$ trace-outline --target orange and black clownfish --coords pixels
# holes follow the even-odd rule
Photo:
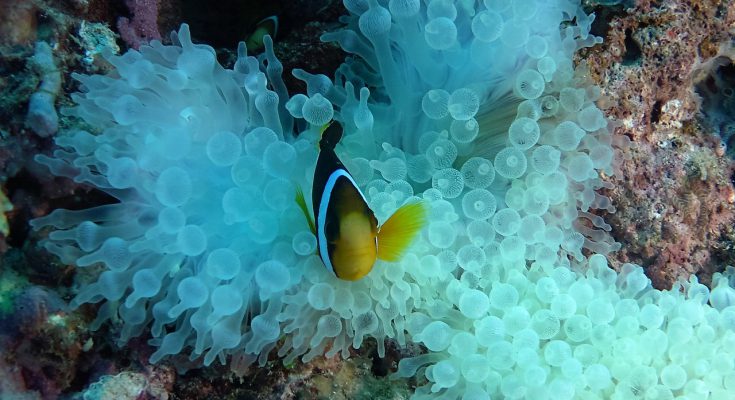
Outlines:
[[[312,189],[312,203],[316,221],[311,220],[302,193],[297,194],[297,202],[306,216],[317,238],[317,247],[321,258],[328,269],[341,279],[354,281],[362,278],[371,271],[377,259],[392,262],[398,261],[426,222],[426,210],[423,202],[408,203],[397,210],[384,224],[380,226],[373,212],[369,207],[365,197],[344,165],[335,153],[334,149],[342,135],[342,127],[337,123],[333,123],[326,128],[319,143],[320,152],[317,161]]]

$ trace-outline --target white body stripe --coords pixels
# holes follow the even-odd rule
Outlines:
[[[328,247],[325,230],[326,216],[330,198],[335,185],[338,178],[342,176],[346,177],[353,185],[365,202],[367,204],[366,198],[353,179],[346,170],[340,168],[332,172],[327,181],[323,190],[319,205],[319,214],[317,222],[317,231],[319,242],[319,249],[321,257],[326,267],[336,275],[336,272],[329,258]]]

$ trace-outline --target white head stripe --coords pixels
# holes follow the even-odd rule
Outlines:
[[[325,230],[326,216],[330,198],[335,185],[338,178],[342,176],[346,177],[352,184],[366,203],[367,204],[365,197],[353,179],[345,169],[337,169],[330,175],[323,190],[319,205],[319,214],[317,222],[317,232],[319,240],[319,249],[321,257],[326,267],[336,275],[336,272],[329,258],[328,247]]]

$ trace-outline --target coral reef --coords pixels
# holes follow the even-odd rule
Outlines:
[[[36,15],[37,7],[35,3],[21,0],[5,0],[0,3],[4,12],[0,16],[0,45],[4,46],[25,45],[29,45],[33,43],[36,37],[37,22]]]
[[[40,41],[36,43],[34,56],[32,58],[33,64],[40,76],[40,84],[36,92],[31,95],[28,104],[28,113],[26,119],[26,124],[38,135],[42,137],[48,137],[56,133],[58,129],[58,116],[56,112],[55,101],[61,88],[61,74],[54,60],[51,47],[46,42]]]
[[[44,399],[55,399],[72,384],[79,368],[73,367],[78,359],[82,349],[76,327],[72,324],[78,321],[77,317],[70,317],[64,312],[66,305],[57,294],[42,287],[31,285],[6,287],[9,277],[14,273],[5,271],[0,286],[0,290],[8,311],[0,311],[2,326],[0,330],[0,346],[3,356],[2,362],[12,363],[13,369],[23,376],[22,380],[16,381],[20,384],[24,382],[25,390],[38,393]],[[11,391],[18,389],[6,388],[9,392],[0,391],[1,396],[10,396]]]
[[[169,393],[172,389],[175,375],[174,371],[170,368],[150,367],[144,372],[134,372],[126,371],[113,375],[106,375],[101,377],[95,382],[90,385],[81,395],[81,400],[102,400],[109,399],[132,400],[144,399],[149,400],[165,400],[169,399]]]
[[[2,357],[0,357],[0,375],[3,379],[0,379],[0,396],[10,399],[17,400],[40,400],[44,398],[37,392],[29,389],[26,385],[25,378],[21,372],[21,368],[14,364],[8,362]],[[3,343],[0,343],[0,349],[3,353],[7,350]]]
[[[608,16],[605,43],[582,53],[590,68],[591,75],[601,86],[603,96],[601,106],[620,122],[615,133],[631,138],[623,151],[625,160],[620,166],[626,179],[614,180],[614,189],[608,192],[619,210],[606,220],[613,226],[614,237],[627,244],[613,257],[620,262],[635,262],[644,265],[656,288],[669,288],[678,279],[695,274],[708,283],[713,272],[732,261],[734,204],[731,160],[723,156],[719,140],[698,118],[700,99],[694,88],[699,79],[699,68],[718,53],[720,44],[728,46],[729,29],[735,20],[735,7],[732,2],[710,1],[657,3],[640,0],[635,7]]]
[[[257,368],[240,377],[232,377],[226,367],[217,366],[204,370],[190,371],[178,379],[172,391],[183,398],[199,400],[211,398],[226,399],[257,398],[316,399],[330,399],[383,400],[408,398],[411,392],[408,380],[392,380],[385,376],[377,376],[372,369],[371,357],[357,355],[347,360],[335,358],[317,358],[306,364],[299,362],[286,366],[278,362],[269,363],[266,368]],[[224,380],[222,376],[231,377]]]
[[[126,0],[126,4],[132,14],[132,18],[120,17],[117,24],[118,30],[122,38],[130,48],[138,49],[141,44],[149,42],[151,40],[160,40],[161,36],[158,30],[158,16],[159,0]]]
[[[735,56],[735,49],[729,46],[723,46],[720,53],[701,65],[695,73],[696,92],[701,98],[701,114],[704,125],[722,140],[723,149],[731,158],[735,156],[735,108],[733,93],[735,86],[735,74],[733,60]]]

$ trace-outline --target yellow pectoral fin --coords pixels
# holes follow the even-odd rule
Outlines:
[[[407,204],[398,209],[380,228],[378,234],[378,252],[377,257],[382,260],[392,262],[398,261],[426,222],[427,209],[424,202],[417,202]]]
[[[318,235],[317,234],[314,221],[308,209],[306,201],[301,187],[297,183],[296,187],[296,191],[295,200],[299,208],[300,208],[306,219],[310,229],[314,235]]]
[[[333,120],[331,120],[329,121],[320,127],[319,134],[320,138],[329,126],[333,123]]]

